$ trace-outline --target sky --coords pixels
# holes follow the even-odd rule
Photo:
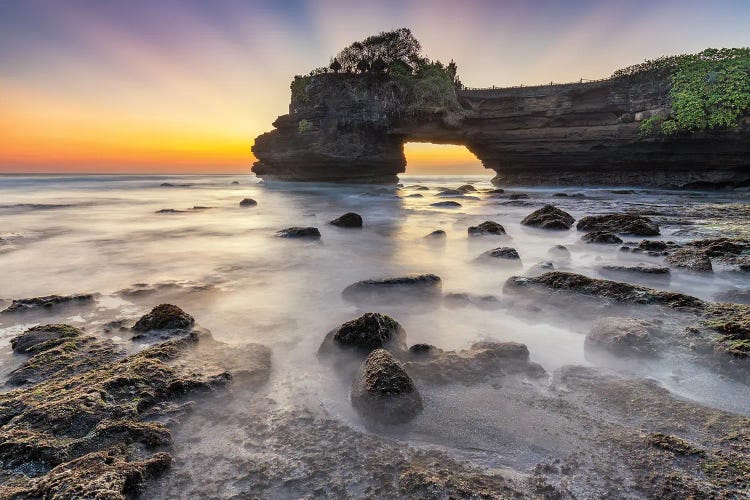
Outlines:
[[[511,0],[479,1],[405,0],[393,1],[211,0],[0,0],[0,172],[247,173],[254,160],[249,150],[255,136],[271,129],[274,118],[287,112],[291,77],[326,64],[340,49],[373,33],[408,26],[422,43],[424,54],[433,59],[456,61],[463,84],[476,87],[575,81],[609,76],[616,69],[661,55],[700,51],[707,47],[750,46],[750,0],[703,1],[683,0]],[[407,144],[407,173],[462,172],[477,168],[477,161],[465,148]]]

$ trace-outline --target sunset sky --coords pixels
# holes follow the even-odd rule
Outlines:
[[[273,120],[288,109],[290,78],[325,64],[341,48],[367,35],[403,26],[411,28],[430,58],[457,62],[462,81],[469,86],[511,85],[605,77],[617,69],[658,55],[697,51],[707,47],[750,46],[750,1],[635,0],[607,1],[562,0],[540,1],[318,1],[162,0],[156,1],[0,0],[0,172],[248,172],[253,160],[249,149],[255,136],[270,129]],[[467,151],[419,145],[407,148],[408,173],[467,171],[463,165],[477,162]]]

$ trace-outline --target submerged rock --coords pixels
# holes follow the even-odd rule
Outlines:
[[[421,198],[425,197],[421,194],[419,193],[414,193],[407,195],[404,197],[409,198]]]
[[[239,206],[242,207],[248,207],[257,206],[257,201],[253,199],[249,198],[246,198],[241,201],[240,200]]]
[[[187,329],[192,327],[194,323],[194,318],[175,305],[169,304],[160,304],[152,309],[150,312],[140,318],[132,328],[133,331],[143,333],[149,332],[155,330],[168,330]]]
[[[386,349],[398,353],[406,352],[406,332],[398,322],[389,316],[382,314],[368,312],[356,319],[344,323],[327,334],[317,353],[327,355],[339,350],[349,350],[365,356],[376,349]]]
[[[482,257],[494,258],[498,259],[511,260],[519,260],[520,258],[519,254],[514,248],[510,247],[497,247],[499,248],[492,249],[483,253]]]
[[[378,423],[387,424],[399,424],[408,422],[417,416],[423,409],[422,399],[412,380],[397,360],[387,351],[380,348],[371,353],[363,363],[354,380],[350,394],[352,405],[365,419]]]
[[[616,213],[607,215],[593,216],[586,216],[579,220],[576,226],[579,231],[606,231],[618,234],[641,236],[655,236],[660,234],[659,226],[649,218],[643,216],[625,213]]]
[[[501,305],[499,299],[493,295],[477,295],[466,293],[454,293],[447,293],[444,298],[444,302],[447,307],[464,307],[470,305],[486,310],[498,309]]]
[[[544,207],[533,212],[524,218],[520,224],[529,226],[552,230],[566,230],[570,229],[575,220],[570,214],[551,205],[545,205]]]
[[[433,203],[429,206],[440,207],[459,207],[463,206],[459,203],[454,201],[443,201],[439,202]]]
[[[158,214],[172,214],[185,213],[189,212],[186,210],[182,210],[174,209],[168,208],[170,209],[161,209],[156,211],[155,213]]]
[[[488,235],[505,235],[506,233],[504,227],[498,223],[491,221],[486,221],[476,226],[470,226],[467,231],[469,235],[475,236]]]
[[[457,188],[457,191],[463,194],[465,194],[469,192],[476,192],[477,190],[475,187],[469,184],[465,184]]]
[[[606,231],[593,231],[588,233],[587,233],[581,238],[584,242],[592,244],[619,244],[623,243],[623,240],[614,234],[610,232]]]
[[[330,220],[330,224],[338,227],[349,228],[361,228],[363,224],[362,217],[358,214],[350,212],[343,215],[331,221]]]
[[[314,227],[291,227],[278,231],[276,234],[277,237],[285,238],[308,239],[320,239],[321,235],[318,229]]]
[[[515,194],[510,194],[509,199],[512,200],[517,200],[528,199],[530,195],[523,193],[513,193]]]
[[[702,251],[690,248],[681,248],[669,253],[664,261],[676,268],[686,269],[691,271],[702,272],[712,272],[713,268],[710,258]]]
[[[425,238],[434,239],[443,239],[447,236],[445,231],[443,230],[435,230],[425,236]]]
[[[634,266],[620,265],[605,265],[600,268],[603,272],[614,273],[634,273],[648,275],[667,275],[671,274],[669,268],[665,267],[643,264],[639,264]]]
[[[586,353],[595,355],[599,352],[603,351],[620,356],[655,356],[656,352],[654,337],[660,333],[659,329],[654,324],[644,320],[633,318],[604,317],[595,321],[585,339],[584,348]]]
[[[427,356],[413,357],[406,364],[406,369],[417,378],[427,383],[440,385],[455,383],[466,385],[471,385],[495,378],[510,375],[522,375],[534,378],[546,377],[546,372],[541,366],[530,361],[528,348],[523,344],[512,342],[481,341],[472,345],[469,349],[458,351],[443,351],[439,349],[433,349],[429,351]]]
[[[54,295],[23,299],[13,300],[10,306],[0,312],[3,313],[15,313],[42,310],[48,310],[62,306],[69,305],[87,305],[93,302],[94,298],[93,294],[79,294],[66,296]]]
[[[566,246],[558,244],[548,250],[547,254],[554,256],[564,259],[569,259],[571,255],[569,250]]]
[[[399,302],[405,299],[435,299],[440,297],[442,283],[440,278],[433,274],[420,274],[393,278],[379,279],[370,279],[357,282],[347,287],[342,291],[342,295],[346,300],[357,301],[376,299]]]

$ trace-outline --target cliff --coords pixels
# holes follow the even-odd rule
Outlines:
[[[426,142],[464,145],[497,174],[493,181],[500,185],[629,185],[674,187],[741,185],[750,184],[750,116],[742,117],[739,128],[643,137],[639,123],[650,116],[670,114],[669,77],[653,72],[587,83],[487,90],[461,90],[456,93],[460,109],[446,113],[444,109],[424,109],[404,114],[404,100],[411,98],[401,83],[384,75],[326,74],[305,78],[293,92],[289,113],[274,121],[275,130],[258,137],[252,150],[258,160],[252,170],[263,179],[306,181],[395,182],[407,165],[402,149],[405,142]]]

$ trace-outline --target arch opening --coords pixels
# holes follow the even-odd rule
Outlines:
[[[403,146],[404,153],[406,160],[406,175],[486,175],[490,177],[494,176],[494,171],[484,168],[481,161],[465,146],[456,144],[437,144],[426,142],[412,142],[406,141]]]

